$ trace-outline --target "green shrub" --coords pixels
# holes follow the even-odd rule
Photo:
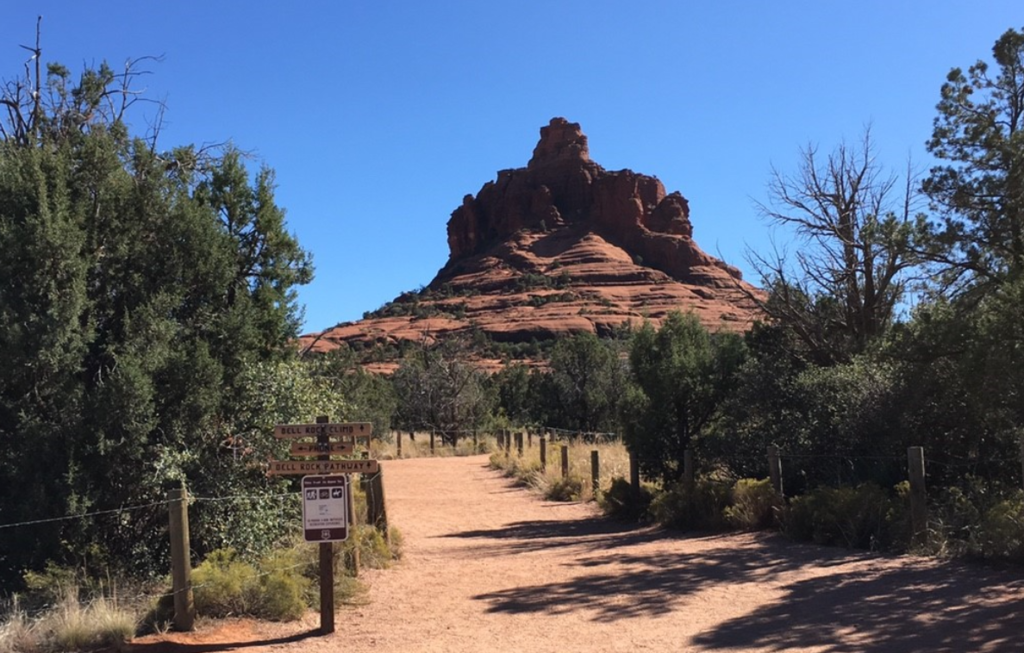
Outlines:
[[[352,551],[359,549],[360,565],[367,568],[384,569],[389,567],[395,558],[382,533],[373,526],[365,525],[350,527],[349,537],[341,546],[343,556],[347,559],[351,559]]]
[[[623,478],[617,477],[612,480],[611,487],[600,495],[599,504],[604,512],[611,517],[624,520],[640,520],[648,516],[652,498],[652,494],[648,488],[641,486],[639,490],[635,490],[630,482]]]
[[[793,498],[788,506],[780,512],[780,522],[783,532],[795,539],[812,541],[819,544],[871,549],[887,548],[892,541],[890,525],[902,512],[895,501],[880,487],[871,482],[854,487],[833,488],[821,487],[801,496]]]
[[[560,477],[549,485],[544,494],[545,498],[552,501],[579,501],[583,495],[584,482],[582,478],[574,475],[566,477]]]
[[[293,549],[274,553],[261,562],[264,571],[259,571],[255,566],[240,559],[232,549],[223,549],[212,552],[192,573],[194,601],[197,613],[205,616],[218,617],[249,615],[274,620],[293,620],[299,618],[307,609],[311,595],[312,580],[302,575],[302,570],[312,567],[295,561],[301,554]]]
[[[264,576],[260,584],[259,603],[256,610],[257,616],[266,619],[276,621],[292,621],[301,618],[308,608],[307,600],[305,595],[309,584],[306,579],[295,574],[291,574],[281,571],[277,571]]]
[[[781,507],[782,503],[779,497],[774,490],[769,479],[739,479],[732,489],[732,505],[726,507],[724,511],[725,520],[731,527],[747,530],[757,530],[769,528],[774,524],[776,511]]]
[[[665,491],[655,497],[651,505],[651,512],[658,522],[674,528],[689,530],[723,530],[725,526],[724,511],[730,504],[731,492],[728,484],[710,479],[702,478],[695,481],[691,488],[682,482],[674,483]]]
[[[980,545],[977,553],[986,558],[996,558],[1024,562],[1024,492],[1018,491],[1011,498],[1000,501],[986,511],[981,521],[978,540]]]
[[[233,549],[220,549],[214,551],[197,567],[192,572],[192,578],[194,601],[197,613],[213,617],[223,617],[233,615],[249,614],[253,604],[251,594],[256,583],[257,571],[253,566],[241,560]]]

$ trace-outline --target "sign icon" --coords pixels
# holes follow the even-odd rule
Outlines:
[[[303,514],[303,530],[305,542],[315,542],[345,541],[348,535],[348,505],[349,477],[345,475],[312,475],[302,477],[302,492],[305,499],[302,504]]]

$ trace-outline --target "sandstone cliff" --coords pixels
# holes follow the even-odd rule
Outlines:
[[[572,332],[591,331],[605,336],[628,322],[638,326],[645,318],[658,322],[671,310],[694,311],[710,329],[743,330],[758,316],[752,296],[760,292],[745,282],[737,269],[703,252],[694,241],[687,200],[678,192],[667,193],[659,179],[628,170],[608,171],[590,159],[587,140],[579,125],[557,117],[541,130],[541,137],[526,168],[502,170],[475,195],[466,195],[448,222],[449,261],[422,292],[407,293],[356,322],[339,325],[322,333],[303,336],[303,345],[324,351],[345,344],[359,348],[378,346],[395,347],[403,341],[422,341],[457,334],[472,334],[479,341],[514,343],[550,340]]]

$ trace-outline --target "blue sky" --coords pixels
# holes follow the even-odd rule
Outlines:
[[[163,55],[146,82],[148,96],[167,103],[161,145],[231,141],[277,171],[277,200],[287,210],[289,228],[315,257],[316,281],[300,290],[308,332],[357,318],[403,292],[428,283],[447,260],[446,222],[465,194],[474,193],[500,169],[525,166],[543,125],[556,115],[582,124],[594,160],[611,170],[626,168],[656,176],[689,199],[695,238],[702,248],[750,272],[744,251],[768,249],[769,228],[757,212],[771,167],[794,170],[800,148],[812,143],[826,152],[843,139],[857,140],[870,122],[880,161],[901,170],[910,156],[921,169],[930,165],[925,151],[940,87],[949,69],[989,57],[992,44],[1005,30],[1024,26],[1024,6],[1017,1],[877,1],[839,2],[695,1],[413,1],[275,2],[254,0],[160,3],[137,0],[130,2],[22,2],[6,8],[0,28],[0,77],[18,76],[34,37],[36,15],[43,14],[43,60],[62,62],[73,70],[105,60],[117,66],[132,56]],[[145,130],[146,115],[135,115],[136,129]]]

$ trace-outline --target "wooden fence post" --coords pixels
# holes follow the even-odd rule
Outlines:
[[[927,501],[925,479],[924,450],[922,446],[908,447],[908,460],[910,491],[912,535],[916,544],[922,543],[927,527]]]
[[[190,547],[187,500],[187,491],[183,483],[181,488],[170,490],[167,495],[169,510],[169,518],[171,543],[172,585],[174,610],[173,623],[176,630],[183,631],[192,631],[194,626],[195,609],[190,576]]]
[[[367,479],[364,474],[363,478],[363,486],[367,501],[367,521],[381,533],[390,547],[390,534],[385,500],[383,478],[383,467],[378,472]]]
[[[592,486],[592,493],[596,501],[600,486],[599,457],[599,451],[595,449],[591,451],[591,464]]]
[[[540,466],[542,474],[546,469],[547,455],[546,457],[547,449],[547,443],[546,438],[542,435],[540,438],[539,442]]]
[[[479,438],[478,433],[475,428],[472,433],[473,443],[473,454],[479,453]]]
[[[397,430],[396,435],[396,458],[402,458],[402,432]]]
[[[638,459],[636,453],[631,450],[629,452],[630,476],[630,482],[634,492],[640,492],[640,475]]]
[[[783,496],[783,485],[781,459],[778,447],[774,445],[767,446],[767,452],[769,471],[769,475],[772,486],[775,492],[779,497]]]
[[[533,443],[533,435],[532,431],[528,430],[527,433],[527,448],[532,449]]]
[[[517,454],[519,458],[523,457],[524,450],[523,441],[523,432],[518,432],[515,436],[516,442]]]
[[[563,479],[567,479],[569,475],[569,449],[568,445],[561,445],[561,471]]]
[[[432,457],[435,452],[435,432],[432,428],[430,435],[430,453]]]

